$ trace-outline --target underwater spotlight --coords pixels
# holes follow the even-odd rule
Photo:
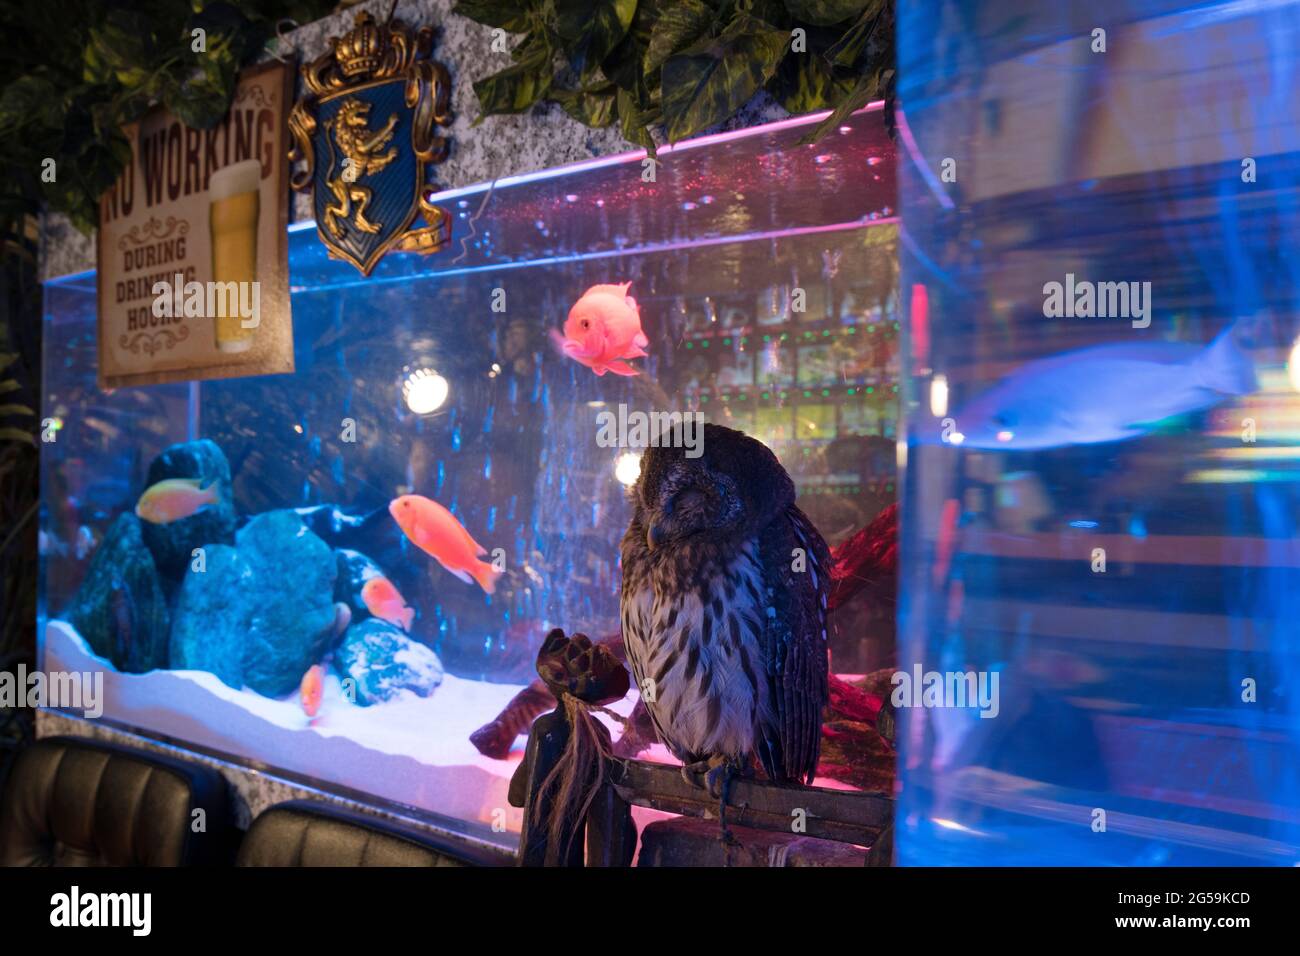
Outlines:
[[[615,475],[618,481],[626,486],[634,485],[640,475],[641,463],[641,455],[634,452],[625,452],[618,457],[615,463]]]
[[[411,373],[406,379],[402,388],[403,397],[409,409],[416,414],[428,414],[439,408],[445,401],[448,395],[449,387],[447,380],[432,369],[422,368]]]
[[[1300,338],[1297,338],[1290,352],[1288,362],[1288,374],[1290,383],[1294,390],[1300,393]]]

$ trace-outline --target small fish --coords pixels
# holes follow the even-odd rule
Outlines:
[[[366,607],[374,617],[401,626],[403,630],[409,631],[415,614],[414,608],[407,606],[400,592],[386,577],[379,576],[368,579],[361,589],[361,598]]]
[[[208,505],[219,502],[219,493],[215,479],[203,488],[199,479],[166,479],[151,486],[142,494],[134,512],[140,519],[156,524],[163,524],[189,517]]]
[[[1147,434],[1158,421],[1217,405],[1229,396],[1252,393],[1258,386],[1252,361],[1236,342],[1233,328],[1228,328],[1208,347],[1166,342],[1132,345],[1102,345],[1029,362],[953,416],[960,446],[987,449],[1027,450],[1115,441]]]
[[[324,667],[317,663],[309,668],[302,679],[299,690],[301,705],[304,711],[309,718],[317,717],[323,697],[324,687]]]
[[[494,592],[496,579],[501,574],[492,565],[478,558],[486,552],[447,509],[431,499],[417,495],[403,495],[393,500],[389,507],[390,513],[405,535],[418,547],[436,559],[443,567],[466,583],[474,580],[488,595]]]
[[[642,328],[638,303],[628,293],[631,282],[620,284],[597,284],[588,289],[569,311],[562,336],[552,329],[552,338],[564,354],[602,376],[608,371],[623,376],[640,375],[624,360],[647,356],[648,339]]]

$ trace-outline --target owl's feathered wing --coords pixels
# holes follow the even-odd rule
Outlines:
[[[828,649],[826,623],[826,604],[830,586],[830,551],[823,538],[799,508],[792,505],[761,532],[760,549],[767,599],[772,607],[763,630],[771,706],[768,714],[759,716],[755,734],[755,747],[766,774],[772,779],[811,783],[816,771],[820,751],[822,712],[828,693]]]

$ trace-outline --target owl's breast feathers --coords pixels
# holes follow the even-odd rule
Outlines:
[[[820,746],[821,712],[827,693],[826,599],[829,588],[829,552],[823,540],[798,508],[792,505],[754,536],[738,542],[706,540],[651,552],[635,517],[623,541],[622,625],[628,656],[640,691],[663,742],[680,759],[687,763],[721,754],[747,764],[750,753],[756,753],[769,777],[781,781],[812,781]]]

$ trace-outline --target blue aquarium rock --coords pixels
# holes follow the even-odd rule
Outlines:
[[[397,627],[379,619],[371,618],[348,628],[343,641],[333,657],[333,667],[343,681],[351,677],[355,682],[355,703],[364,706],[393,699],[404,691],[411,691],[422,697],[429,697],[443,681],[444,671],[441,662],[433,650],[411,639]]]
[[[371,615],[362,598],[361,591],[367,581],[373,578],[384,576],[382,569],[371,559],[358,551],[339,547],[335,552],[338,565],[338,578],[336,583],[335,600],[348,605],[352,615],[352,623],[358,623]]]
[[[93,556],[85,578],[63,616],[87,642],[95,653],[111,661],[119,671],[137,673],[168,666],[168,639],[169,613],[154,559],[142,538],[142,522],[130,512],[118,516]]]
[[[237,689],[245,686],[243,657],[252,616],[252,606],[243,596],[254,591],[252,569],[236,548],[225,545],[212,545],[207,547],[204,571],[189,570],[180,587],[176,602],[170,641],[170,666],[174,669],[190,669],[211,672],[228,685]]]
[[[361,559],[347,558],[355,596],[350,601],[342,592],[342,583],[335,600],[347,603],[354,614],[353,624],[371,616],[361,601],[359,592],[367,574],[377,572],[388,578],[410,606],[418,611],[409,634],[429,645],[439,640],[438,616],[430,612],[438,605],[439,596],[435,590],[434,580],[449,580],[455,589],[463,586],[458,582],[429,574],[429,563],[432,559],[420,552],[410,543],[384,506],[352,516],[333,504],[295,509],[310,529],[338,551],[359,555]],[[533,655],[526,662],[525,681],[532,672]]]
[[[239,555],[249,565],[250,575],[239,592],[231,595],[232,603],[243,602],[249,614],[243,658],[244,681],[251,689],[268,696],[283,696],[298,687],[305,671],[320,660],[334,637],[337,617],[334,595],[338,566],[332,549],[306,527],[301,518],[292,510],[277,510],[256,516],[235,535]]]
[[[218,486],[218,501],[203,508],[191,516],[163,524],[143,523],[143,539],[153,556],[165,590],[172,598],[190,567],[194,549],[215,544],[233,544],[237,522],[229,463],[218,445],[207,439],[171,445],[156,457],[149,466],[146,488],[166,479],[198,479],[203,487],[216,480]]]

